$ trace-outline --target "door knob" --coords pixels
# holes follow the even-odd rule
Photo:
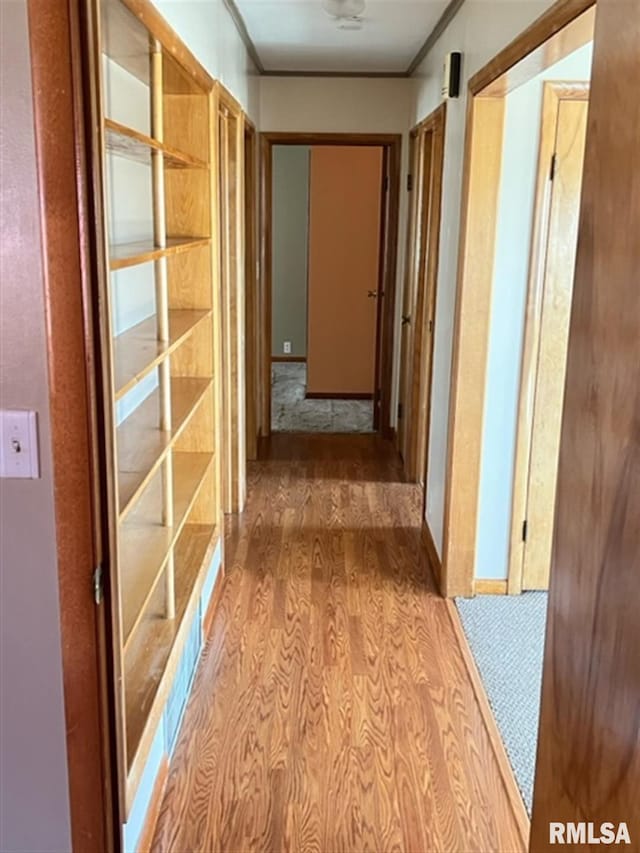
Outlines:
[[[378,294],[378,291],[376,290],[368,290],[368,298],[377,298]]]

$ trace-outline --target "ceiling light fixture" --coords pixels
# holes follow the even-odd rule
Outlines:
[[[338,21],[338,25],[342,28],[360,28],[361,24],[360,17],[364,11],[365,7],[365,0],[322,0],[322,6],[326,13]]]

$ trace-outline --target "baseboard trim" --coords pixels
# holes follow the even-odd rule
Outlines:
[[[529,849],[530,821],[498,728],[482,681],[462,626],[456,606],[452,598],[445,601],[449,617],[472,687],[499,770],[504,789],[522,842],[523,853]]]
[[[151,796],[145,819],[136,850],[136,853],[150,853],[165,791],[168,779],[169,765],[169,759],[165,755],[159,768]]]
[[[271,356],[271,363],[306,363],[308,359],[304,356],[293,356],[288,355],[284,356]]]
[[[435,544],[432,533],[426,519],[422,519],[421,540],[427,554],[428,560],[438,589],[441,593],[442,567],[442,563]]]
[[[506,595],[508,592],[508,580],[488,579],[476,579],[474,582],[474,595]]]
[[[350,400],[373,400],[373,393],[323,392],[306,392],[306,399],[315,399],[322,400],[327,399]]]
[[[203,636],[205,643],[210,634],[222,593],[224,574],[222,565],[218,572],[210,598],[206,613],[203,620]]]

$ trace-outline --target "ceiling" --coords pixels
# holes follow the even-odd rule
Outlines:
[[[367,0],[361,30],[339,30],[337,22],[324,11],[321,0],[235,0],[235,4],[266,73],[277,71],[316,72],[375,73],[404,74],[447,7],[446,0]]]

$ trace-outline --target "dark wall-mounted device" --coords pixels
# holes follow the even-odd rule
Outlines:
[[[455,98],[459,97],[460,91],[461,64],[462,54],[459,52],[451,52],[445,57],[442,94],[444,98]]]

